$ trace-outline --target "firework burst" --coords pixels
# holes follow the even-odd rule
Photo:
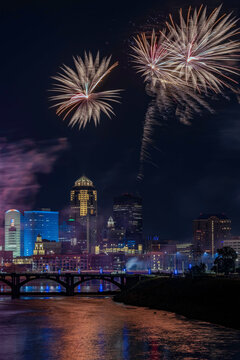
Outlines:
[[[169,38],[162,31],[157,35],[154,29],[153,29],[151,34],[142,33],[134,38],[134,45],[131,46],[133,52],[131,56],[135,64],[135,68],[144,78],[144,82],[151,82],[154,86],[158,81],[164,86],[167,84],[175,82],[181,82],[180,78],[175,75],[179,75],[176,71],[168,50]]]
[[[89,54],[85,53],[84,60],[80,57],[73,58],[76,70],[75,71],[69,67],[65,65],[62,66],[62,72],[52,78],[58,82],[54,84],[53,91],[59,94],[51,97],[50,99],[57,102],[57,103],[52,106],[57,108],[56,112],[58,116],[64,113],[64,121],[71,113],[71,118],[69,122],[69,126],[79,125],[79,129],[86,126],[86,125],[92,118],[96,126],[100,121],[100,116],[101,112],[105,113],[109,118],[114,114],[112,106],[109,102],[118,102],[119,94],[120,90],[96,91],[102,81],[118,64],[117,62],[110,66],[111,57],[104,57],[100,62],[99,52],[94,60],[92,55],[89,51]]]
[[[188,10],[186,20],[185,20],[181,8],[179,14],[179,24],[174,23],[172,16],[170,14],[170,22],[166,23],[170,36],[165,37],[165,44],[170,55],[171,59],[179,78],[185,80],[188,85],[192,86],[195,90],[207,92],[209,90],[217,93],[221,93],[224,87],[230,88],[231,90],[235,91],[234,87],[238,82],[233,78],[239,74],[239,69],[234,65],[239,61],[240,47],[240,41],[235,38],[240,29],[236,26],[238,19],[231,17],[231,14],[219,16],[221,5],[217,8],[207,17],[207,8],[199,7],[201,8],[192,10],[190,6]]]

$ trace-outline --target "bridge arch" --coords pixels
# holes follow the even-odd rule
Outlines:
[[[5,279],[5,278],[0,277],[0,282],[4,283],[10,287],[12,290],[13,285],[12,287],[12,282],[10,282],[10,281]]]
[[[67,291],[67,286],[69,285],[65,282],[59,279],[57,278],[59,277],[49,276],[40,276],[42,277],[36,276],[31,276],[31,278],[27,278],[19,283],[18,285],[19,289],[20,290],[22,286],[23,286],[28,283],[32,281],[39,280],[47,280],[54,281],[56,283],[62,285]]]
[[[97,276],[85,277],[78,281],[74,283],[74,289],[79,285],[80,285],[85,282],[93,280],[101,280],[109,282],[113,284],[119,288],[121,291],[122,289],[122,284],[116,281],[110,277],[102,277],[95,275]]]

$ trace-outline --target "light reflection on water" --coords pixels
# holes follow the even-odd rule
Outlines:
[[[44,299],[14,300],[4,297],[0,298],[0,336],[1,340],[0,353],[0,359],[28,360],[32,359],[41,360],[125,360],[194,359],[225,359],[239,359],[240,347],[240,332],[238,331],[197,321],[190,321],[171,313],[127,306],[115,303],[109,298],[85,298],[77,297],[59,297]]]

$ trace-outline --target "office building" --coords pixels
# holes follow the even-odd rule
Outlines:
[[[36,211],[25,211],[24,214],[24,256],[29,256],[33,255],[33,252],[35,245],[36,240],[39,233],[43,239],[52,240],[59,242],[59,226],[58,222],[59,214],[60,213],[48,210]]]
[[[11,209],[5,212],[5,250],[8,251],[12,251],[13,253],[13,257],[15,257],[23,255],[23,217],[19,210],[13,209]]]
[[[213,256],[217,249],[222,247],[225,240],[230,237],[231,227],[231,221],[226,215],[222,214],[201,214],[197,219],[193,220],[193,248],[195,255],[200,255],[205,252],[210,254]]]
[[[59,227],[59,241],[64,242],[68,242],[72,245],[76,245],[77,244],[76,231],[75,223],[75,219],[71,218],[66,219],[68,220],[63,221]]]
[[[129,194],[124,194],[120,196],[115,198],[114,197],[113,212],[113,219],[115,226],[115,236],[120,242],[124,240],[123,239],[134,242],[137,247],[138,244],[142,244],[143,220],[142,209],[142,200],[140,197]]]
[[[232,237],[225,239],[224,238],[223,246],[226,247],[230,247],[235,250],[238,256],[238,262],[240,259],[240,236],[232,236]]]

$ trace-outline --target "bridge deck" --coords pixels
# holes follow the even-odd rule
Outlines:
[[[83,272],[80,273],[76,272],[64,272],[66,273],[50,272],[52,273],[47,272],[41,273],[33,272],[31,273],[28,272],[24,273],[0,273],[0,282],[4,283],[11,288],[11,292],[12,298],[18,298],[21,294],[26,296],[26,292],[21,292],[21,287],[33,280],[50,280],[55,282],[64,287],[66,292],[62,293],[67,296],[72,296],[80,293],[74,291],[76,287],[84,282],[98,279],[100,280],[107,281],[115,285],[121,291],[126,288],[132,286],[147,277],[151,277],[151,275],[130,274],[124,273],[97,273],[89,272],[91,273]],[[43,296],[44,293],[49,296],[50,292],[40,292],[39,295]],[[100,294],[104,294],[102,292]]]

